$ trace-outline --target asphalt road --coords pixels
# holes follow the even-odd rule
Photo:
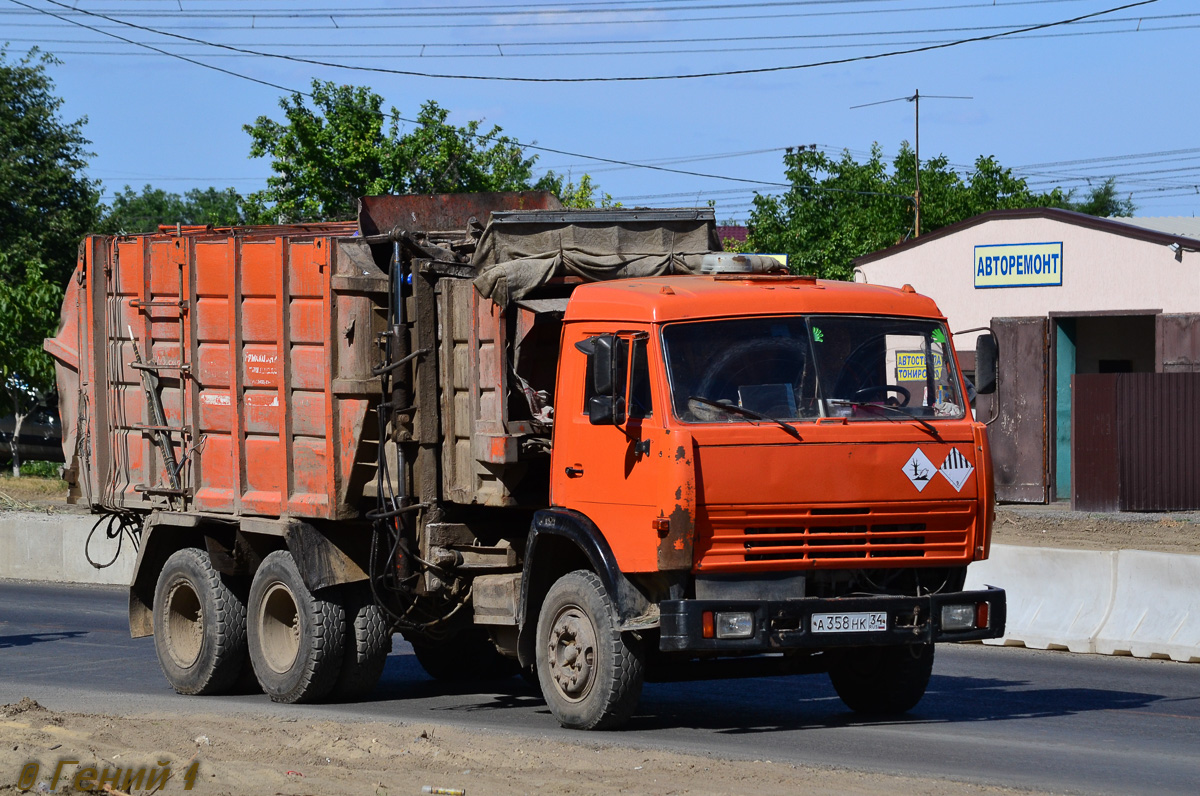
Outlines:
[[[917,709],[902,721],[863,721],[845,709],[823,675],[646,685],[639,713],[626,730],[604,735],[605,742],[734,758],[763,759],[1069,792],[1096,793],[1197,793],[1200,781],[1200,665],[965,645],[940,647],[929,692]],[[272,704],[265,696],[183,697],[173,693],[159,671],[151,639],[129,639],[124,588],[43,585],[0,581],[0,705],[30,696],[52,710],[95,713],[167,711],[226,712],[449,724],[579,741],[581,735],[558,728],[538,694],[518,679],[467,687],[448,686],[427,678],[400,637],[372,699],[353,705],[286,706]]]

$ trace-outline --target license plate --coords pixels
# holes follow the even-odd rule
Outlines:
[[[811,630],[814,633],[887,631],[887,612],[857,612],[851,613],[813,614],[811,621]]]

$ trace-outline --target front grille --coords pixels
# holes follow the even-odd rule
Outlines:
[[[877,566],[950,559],[970,560],[970,541],[975,519],[975,503],[884,506],[821,507],[790,511],[773,508],[709,510],[707,523],[702,522],[697,566],[702,570],[779,569],[781,564],[814,568]]]

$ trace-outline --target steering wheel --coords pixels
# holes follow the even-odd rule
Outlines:
[[[858,390],[853,393],[855,399],[860,400],[874,394],[883,394],[885,397],[887,393],[894,392],[900,395],[903,399],[899,406],[907,406],[911,399],[911,394],[909,390],[901,385],[884,384],[869,386]]]

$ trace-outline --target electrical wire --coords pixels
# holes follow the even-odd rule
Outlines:
[[[774,73],[872,60],[931,51],[1002,38],[1071,24],[1158,2],[1158,0],[1142,0],[1070,18],[942,43],[852,57],[800,64],[692,73],[657,75],[571,77],[532,77],[438,73],[344,64],[277,53],[271,53],[214,42],[152,28],[83,9],[74,9],[59,0],[42,0],[58,7],[146,32],[243,54],[330,68],[435,79],[469,80],[493,82],[542,83],[597,83],[678,80]],[[9,0],[14,4],[83,26],[90,27],[45,10],[34,7],[20,0]],[[105,35],[115,35],[95,28],[89,28]],[[135,43],[141,46],[152,47],[143,43]],[[211,65],[207,65],[211,68],[226,71]]]

